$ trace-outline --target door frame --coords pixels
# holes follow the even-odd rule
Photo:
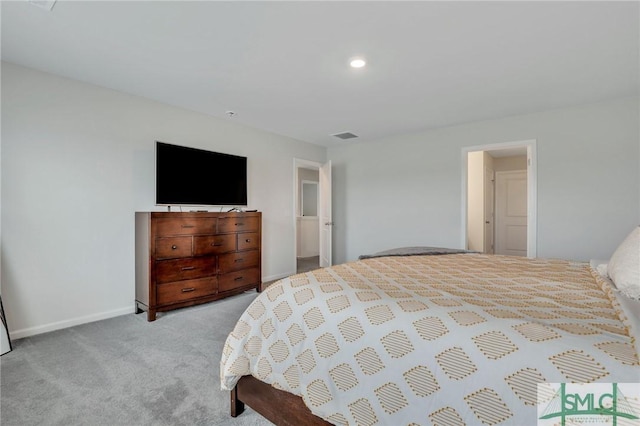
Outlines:
[[[320,253],[319,264],[320,267],[329,267],[333,265],[332,254],[332,228],[333,224],[332,217],[332,162],[329,160],[321,166],[319,170],[319,190],[320,194],[319,203],[319,249]]]
[[[307,169],[319,170],[323,163],[297,158],[293,158],[293,211],[292,209],[293,223],[293,274],[297,273],[297,253],[298,241],[297,218],[298,208],[301,206],[299,198],[298,177],[298,169],[302,168]],[[318,198],[321,197],[320,191],[318,191]],[[318,209],[320,204],[318,201]]]
[[[495,217],[495,207],[496,203],[495,190],[495,178],[496,174],[495,170],[485,166],[483,171],[484,183],[484,188],[483,201],[484,199],[483,214],[484,223],[483,230],[483,252],[489,254],[495,254],[495,226],[496,222]],[[487,233],[487,201],[491,207],[491,216],[490,218],[491,232]],[[492,172],[488,184],[487,180],[487,171]],[[489,200],[487,198],[487,188],[491,188]],[[488,246],[489,236],[491,243],[489,247]]]
[[[461,197],[461,248],[467,248],[467,191],[468,153],[476,151],[494,151],[522,147],[526,148],[527,154],[527,235],[527,257],[532,258],[537,257],[537,139],[471,146],[462,148],[461,153],[462,196]]]

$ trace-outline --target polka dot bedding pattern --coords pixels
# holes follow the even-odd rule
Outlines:
[[[640,381],[640,368],[632,337],[605,281],[595,279],[588,264],[558,260],[531,259],[473,254],[453,254],[438,256],[384,257],[348,263],[288,277],[268,287],[246,310],[225,343],[220,369],[222,389],[230,390],[241,376],[249,374],[275,387],[301,396],[313,413],[337,425],[536,424],[536,383],[549,382],[619,382]]]

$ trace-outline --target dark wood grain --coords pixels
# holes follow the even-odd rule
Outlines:
[[[156,270],[156,280],[158,284],[176,281],[186,280],[216,275],[217,269],[217,258],[214,256],[207,256],[205,257],[192,257],[181,259],[164,260],[156,262],[155,266]]]
[[[157,228],[157,236],[183,235],[215,234],[217,231],[217,222],[208,217],[195,217],[189,213],[183,213],[177,212],[174,214],[181,215],[167,218],[158,219]]]
[[[260,279],[260,272],[258,268],[250,268],[239,271],[219,275],[218,280],[218,287],[220,292],[231,290],[240,287],[244,287],[248,285],[255,285]]]
[[[236,251],[236,244],[237,234],[224,234],[220,235],[212,235],[194,236],[194,256],[208,255],[211,254],[217,254]]]
[[[227,273],[257,266],[260,260],[259,257],[260,254],[258,250],[252,250],[250,251],[245,251],[241,252],[224,254],[219,256],[219,269],[221,273]]]
[[[157,299],[159,305],[174,303],[215,294],[218,292],[217,277],[215,276],[190,280],[184,280],[157,285]]]
[[[237,234],[237,248],[239,251],[246,250],[255,249],[259,247],[260,243],[260,235],[255,232],[250,233],[241,233]]]
[[[330,426],[330,423],[314,415],[304,403],[301,397],[292,394],[275,388],[251,376],[243,376],[231,393],[231,416],[235,417],[243,412],[245,403],[247,405],[267,419],[279,426]]]
[[[218,233],[237,232],[254,232],[259,231],[260,225],[258,217],[254,216],[250,216],[250,213],[244,213],[243,216],[237,216],[220,218],[218,221]]]
[[[188,257],[192,256],[192,236],[175,236],[173,237],[156,238],[154,246],[155,246],[154,255],[155,259],[167,259]]]

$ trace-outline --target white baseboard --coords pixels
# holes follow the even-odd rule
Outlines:
[[[305,259],[315,257],[319,257],[319,253],[311,252],[304,252],[299,256],[297,256],[297,259]]]
[[[74,326],[97,321],[119,316],[129,314],[135,312],[135,307],[130,306],[128,307],[114,310],[70,319],[38,326],[15,330],[10,331],[10,336],[12,340],[16,340],[22,338],[37,335]]]
[[[22,338],[36,335],[58,330],[74,326],[97,321],[119,316],[134,313],[136,308],[132,306],[109,311],[70,319],[38,326],[15,330],[10,330],[10,336],[12,340],[16,340]],[[296,271],[264,277],[262,278],[263,282],[267,282],[276,280],[290,276],[295,274]]]
[[[263,282],[267,282],[280,279],[285,278],[289,276],[294,275],[297,273],[294,271],[295,272],[291,272],[283,274],[279,274],[266,277],[262,277],[262,280]]]

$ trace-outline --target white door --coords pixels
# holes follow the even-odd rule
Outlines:
[[[525,169],[520,171],[496,172],[495,181],[496,216],[495,227],[495,253],[504,255],[527,256],[527,173]]]
[[[485,167],[484,180],[484,253],[490,254],[494,254],[494,170]]]
[[[320,167],[319,172],[319,191],[320,195],[319,202],[319,208],[320,250],[320,267],[332,266],[332,228],[333,224],[332,219],[331,192],[332,187],[331,172],[331,160]]]

